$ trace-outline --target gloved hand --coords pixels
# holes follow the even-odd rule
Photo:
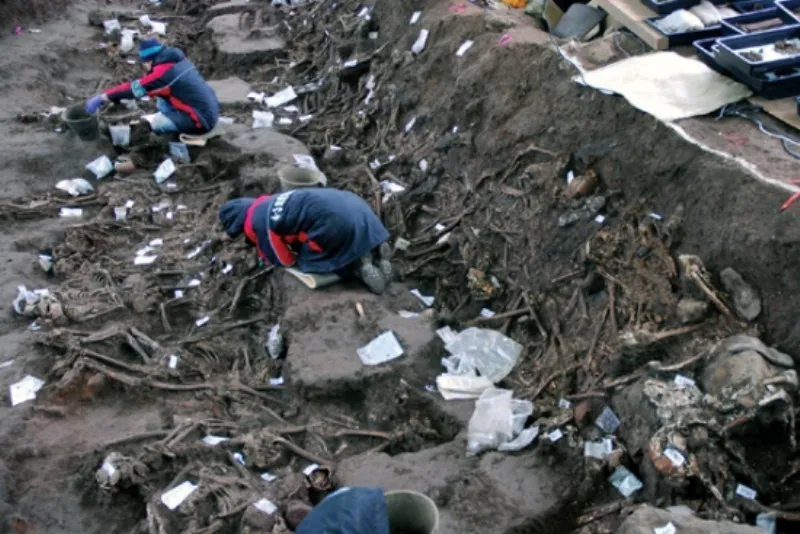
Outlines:
[[[96,113],[102,106],[105,100],[102,95],[96,95],[87,101],[84,108],[87,113],[92,114]]]

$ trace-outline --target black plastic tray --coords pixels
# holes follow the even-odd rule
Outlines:
[[[738,27],[739,24],[749,24],[767,21],[773,19],[779,19],[785,25],[797,24],[793,17],[783,10],[773,7],[762,10],[747,13],[733,17],[730,17],[722,20],[722,26],[728,28],[736,34],[741,34],[748,35],[758,32],[746,32]],[[769,28],[772,29],[777,29],[783,26]],[[761,32],[766,30],[757,30]]]
[[[727,70],[718,64],[715,58],[713,48],[717,43],[718,39],[716,36],[711,38],[703,39],[694,41],[693,44],[698,57],[701,61],[714,70],[722,74],[728,75],[730,73]]]
[[[795,11],[800,10],[800,0],[780,0],[775,2],[776,7],[782,11],[792,19],[800,23],[800,15]]]
[[[785,68],[800,67],[800,51],[796,54],[767,61],[750,61],[739,55],[738,51],[753,47],[769,45],[782,40],[800,38],[800,24],[775,29],[751,34],[723,37],[719,39],[720,48],[717,54],[717,61],[727,68],[732,68],[748,76],[752,76],[769,71],[774,71]]]
[[[775,7],[775,0],[748,0],[740,2],[735,2],[732,6],[734,9],[742,13],[749,13],[766,9],[771,7]]]
[[[655,25],[655,21],[659,20],[664,17],[655,17],[645,20],[654,30],[667,37],[669,47],[685,45],[690,45],[697,40],[720,37],[724,35],[722,26],[720,25],[705,28],[701,30],[680,33],[668,34],[663,32]]]
[[[663,2],[658,2],[654,0],[642,0],[642,3],[656,13],[660,15],[667,15],[679,9],[688,9],[699,4],[701,0],[667,0]]]

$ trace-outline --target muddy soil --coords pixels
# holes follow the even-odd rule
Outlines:
[[[760,293],[764,310],[749,329],[793,356],[800,337],[791,298],[800,283],[789,275],[800,257],[795,216],[775,212],[783,197],[740,169],[680,140],[671,130],[616,99],[573,84],[573,68],[532,33],[520,31],[508,47],[497,44],[506,22],[487,24],[483,11],[470,4],[378,1],[367,22],[353,5],[300,8],[294,15],[258,4],[238,20],[250,47],[281,19],[296,30],[276,30],[287,46],[249,55],[219,48],[207,3],[180,1],[147,10],[170,21],[168,41],[184,48],[210,80],[237,74],[256,90],[278,91],[274,78],[297,85],[321,78],[335,64],[369,57],[371,65],[349,71],[302,101],[312,120],[281,129],[307,146],[278,133],[250,129],[250,103],[238,103],[222,110],[239,124],[178,167],[173,187],[153,185],[152,171],[166,157],[167,145],[145,133],[130,154],[141,170],[96,182],[83,166],[103,153],[113,158],[124,153],[105,140],[82,144],[48,109],[77,103],[118,79],[136,75],[136,67],[107,47],[100,27],[88,25],[90,10],[131,14],[134,5],[77,2],[35,32],[4,36],[0,74],[1,215],[6,225],[0,244],[3,271],[0,300],[11,303],[19,285],[50,288],[64,304],[64,316],[25,320],[10,310],[0,323],[4,388],[30,373],[48,382],[34,402],[0,408],[0,532],[238,532],[243,510],[260,494],[280,504],[308,483],[299,474],[309,463],[340,464],[344,483],[406,487],[432,493],[442,508],[443,532],[559,531],[560,512],[614,498],[598,472],[582,472],[582,450],[544,444],[521,454],[463,458],[463,433],[472,403],[444,402],[432,388],[443,350],[432,326],[477,324],[504,330],[525,345],[524,360],[504,384],[537,403],[537,416],[557,418],[556,402],[563,396],[593,394],[606,382],[657,358],[667,364],[684,360],[720,338],[748,327],[716,310],[689,334],[620,363],[617,336],[625,328],[668,330],[680,326],[675,306],[683,291],[675,257],[697,253],[719,288],[718,272],[731,265]],[[397,257],[403,280],[378,299],[352,284],[311,293],[286,274],[258,268],[245,244],[221,240],[215,209],[228,198],[276,189],[275,166],[309,150],[333,185],[376,199],[376,180],[393,179],[405,184],[405,193],[376,205],[394,236],[411,240],[411,248]],[[396,331],[407,354],[392,366],[362,370],[354,350],[386,327]],[[181,513],[169,514],[159,503],[160,492],[189,478],[203,487]],[[100,488],[95,473],[111,450],[125,456],[122,482]],[[72,201],[53,189],[58,179],[89,177],[97,192]],[[407,288],[436,296],[436,314],[399,325],[398,310],[423,311]],[[289,343],[285,361],[270,359],[264,345],[268,330],[281,321]],[[432,30],[425,52],[415,59],[408,51],[422,26]],[[132,264],[137,251],[149,245],[159,257],[150,268]],[[348,42],[328,43],[322,31],[336,23],[345,27]],[[57,217],[61,205],[84,209],[80,222]],[[323,9],[323,22],[303,25],[304,10]],[[198,441],[208,433],[231,439],[213,449]],[[129,121],[124,110],[110,109],[104,119],[111,124]],[[113,208],[133,201],[126,221],[114,221]],[[53,272],[45,273],[37,261],[39,253],[53,256]],[[565,180],[570,171],[587,186],[567,190]],[[793,491],[792,481],[770,495],[778,502]],[[467,38],[476,42],[462,58],[454,53]],[[276,487],[258,477],[266,470],[280,477]],[[479,319],[482,307],[511,315]],[[24,17],[16,2],[6,3],[12,17]],[[425,10],[418,25],[407,24],[414,10]],[[48,18],[33,8],[23,15]]]

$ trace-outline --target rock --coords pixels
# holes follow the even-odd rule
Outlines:
[[[230,77],[219,80],[209,80],[208,84],[213,89],[217,96],[219,102],[221,106],[240,104],[250,104],[247,96],[250,91],[250,84],[237,77]]]
[[[233,0],[216,4],[208,8],[207,13],[213,17],[232,14],[239,13],[249,7],[253,7],[249,0]]]
[[[654,508],[646,505],[639,508],[621,525],[616,534],[652,534],[655,528],[663,527],[670,522],[676,527],[676,531],[681,534],[764,534],[764,531],[752,526],[738,524],[726,521],[722,522],[709,521],[682,514],[671,513],[665,510]]]
[[[243,534],[265,534],[271,532],[276,520],[270,515],[268,515],[251,504],[246,508],[241,520],[240,532]]]
[[[254,57],[258,57],[260,61],[266,60],[270,53],[280,52],[285,46],[285,41],[278,37],[269,37],[257,36],[250,38],[248,32],[239,28],[239,14],[228,14],[218,16],[209,21],[206,27],[212,32],[213,41],[217,49],[225,57],[219,58],[231,64],[229,60],[236,62]]]
[[[310,505],[302,501],[296,500],[290,500],[287,505],[285,516],[287,524],[292,531],[295,531],[304,518],[309,514],[312,509]]]
[[[729,267],[720,272],[721,281],[725,289],[730,295],[733,301],[734,306],[738,314],[748,321],[754,320],[761,312],[761,304],[759,296],[753,288],[733,269]]]
[[[746,350],[753,350],[757,352],[769,362],[782,367],[790,368],[794,367],[794,361],[790,356],[779,351],[773,348],[767,347],[760,339],[745,335],[736,335],[728,339],[726,345],[728,353],[737,353]]]
[[[702,381],[704,389],[708,394],[721,395],[723,388],[749,384],[756,385],[778,374],[779,370],[771,364],[791,368],[794,363],[791,357],[767,346],[757,338],[741,334],[726,339],[720,344],[706,366]]]
[[[690,298],[682,298],[677,305],[677,315],[680,322],[685,325],[699,322],[703,320],[707,313],[709,308],[709,303],[707,302]]]
[[[720,351],[719,355],[707,365],[702,380],[703,387],[706,392],[717,396],[721,395],[725,387],[735,387],[750,383],[759,383],[772,376],[774,372],[771,366],[758,352],[751,350],[744,350],[734,355],[726,351]]]
[[[344,150],[340,149],[337,150],[329,146],[325,151],[323,155],[323,161],[328,164],[336,165],[344,162],[345,158]]]

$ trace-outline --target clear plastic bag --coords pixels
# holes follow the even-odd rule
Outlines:
[[[508,375],[516,364],[522,351],[522,345],[502,334],[494,330],[471,327],[460,332],[455,339],[446,345],[446,350],[454,355],[458,355],[473,365],[481,375],[490,379],[493,383],[497,383]]]
[[[112,138],[112,142],[115,146],[126,147],[130,144],[131,129],[130,125],[119,125],[115,126],[109,126],[109,130]]]
[[[523,429],[528,417],[532,415],[534,410],[533,404],[531,401],[516,399],[512,399],[512,431],[515,436],[520,433]]]
[[[492,388],[486,390],[476,402],[474,412],[468,424],[467,443],[466,455],[471,456],[476,455],[484,451],[497,449],[501,444],[511,440],[513,431],[512,424],[512,399],[513,391]]]

